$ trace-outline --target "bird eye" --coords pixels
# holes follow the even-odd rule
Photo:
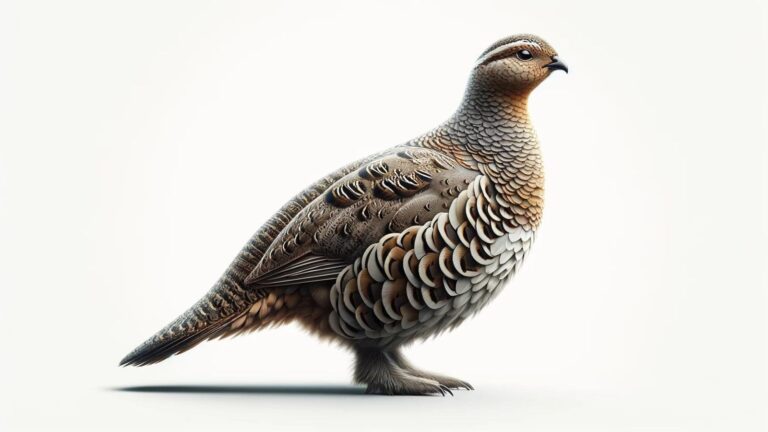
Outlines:
[[[527,50],[521,50],[516,53],[516,57],[521,60],[525,61],[529,60],[533,58],[533,55]]]

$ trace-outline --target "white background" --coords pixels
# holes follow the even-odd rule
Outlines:
[[[768,239],[767,10],[757,2],[588,2],[528,1],[484,2],[395,2],[3,1],[0,5],[0,424],[1,430],[292,430],[296,429],[371,430],[764,430],[766,425]],[[154,367],[121,369],[116,366],[122,356],[184,310],[210,287],[254,230],[295,192],[344,163],[405,141],[440,123],[456,108],[475,57],[498,37],[529,31],[548,39],[571,68],[571,75],[555,74],[533,94],[530,111],[542,142],[547,173],[547,204],[542,230],[525,269],[487,309],[452,333],[408,349],[415,364],[469,380],[478,389],[452,397],[365,397],[349,386],[351,355],[289,326],[223,342],[210,342]],[[145,393],[115,390],[126,386],[203,385],[202,391]]]

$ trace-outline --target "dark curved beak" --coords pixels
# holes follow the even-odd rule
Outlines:
[[[558,56],[551,56],[552,62],[545,65],[543,66],[549,69],[550,71],[557,70],[561,70],[565,72],[566,73],[568,73],[568,69],[567,65],[558,58]]]

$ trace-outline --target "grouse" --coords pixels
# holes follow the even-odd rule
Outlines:
[[[205,340],[241,334],[294,320],[319,337],[332,339],[353,351],[356,357],[354,379],[372,393],[395,394],[444,394],[458,388],[473,389],[469,382],[416,369],[401,355],[402,346],[456,327],[492,300],[521,266],[531,246],[542,217],[544,176],[539,144],[527,112],[528,95],[555,70],[569,71],[552,47],[538,36],[523,34],[500,39],[483,52],[474,65],[463,99],[454,115],[433,130],[406,143],[352,163],[323,178],[290,200],[253,235],[220,279],[200,301],[124,358],[120,365],[149,365],[190,349]]]

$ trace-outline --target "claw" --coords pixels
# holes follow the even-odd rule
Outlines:
[[[450,388],[446,386],[441,384],[440,386],[442,391],[443,390],[448,393],[452,396],[454,396],[454,395]]]

